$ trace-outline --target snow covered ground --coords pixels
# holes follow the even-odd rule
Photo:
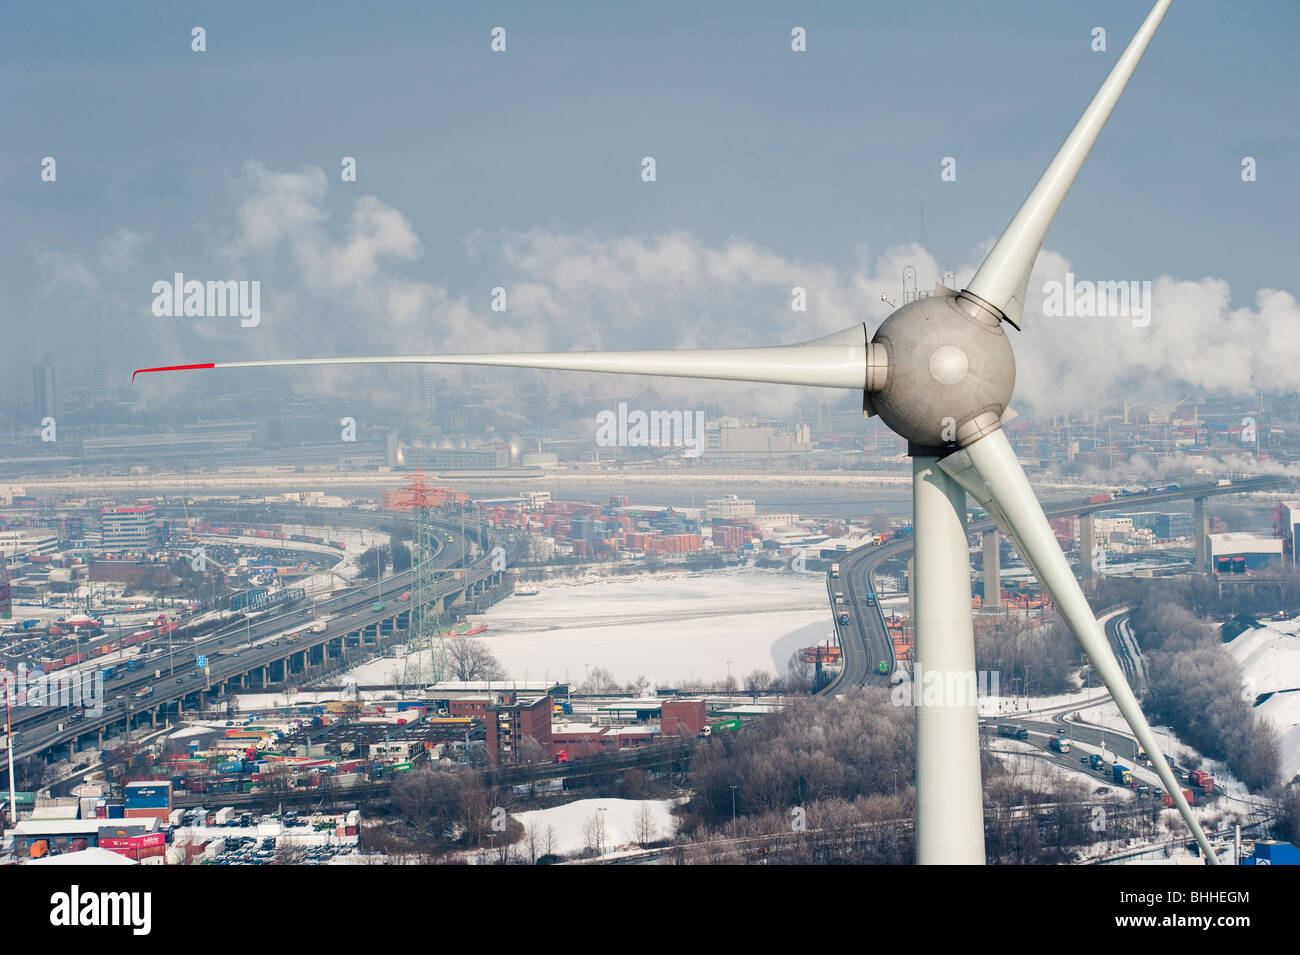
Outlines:
[[[1245,682],[1243,691],[1251,700],[1265,693],[1274,694],[1256,709],[1258,713],[1271,721],[1277,730],[1281,744],[1282,778],[1288,780],[1300,772],[1300,620],[1267,622],[1262,628],[1244,632],[1226,645],[1227,651],[1242,669]]]
[[[729,671],[738,681],[755,669],[783,675],[789,658],[797,649],[826,640],[833,628],[823,575],[740,568],[700,573],[667,573],[615,578],[597,577],[530,585],[541,591],[536,597],[512,596],[469,623],[486,623],[490,629],[481,637],[513,680],[585,680],[588,668],[605,667],[622,684],[644,675],[657,686],[672,686],[688,678],[721,684]],[[362,684],[390,683],[401,662],[390,657],[367,663],[348,674]],[[413,653],[410,669],[418,664]]]
[[[607,853],[618,848],[671,838],[675,834],[677,821],[670,812],[680,800],[636,800],[612,798],[598,798],[581,800],[551,808],[520,813],[515,818],[527,829],[534,827],[543,850],[560,855],[577,855],[590,845],[595,834],[594,827],[603,822],[604,830],[602,843]],[[648,808],[646,839],[642,840],[639,831],[643,806]]]

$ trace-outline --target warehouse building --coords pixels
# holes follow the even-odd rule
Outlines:
[[[1280,568],[1283,556],[1283,541],[1276,538],[1262,537],[1248,533],[1232,532],[1207,535],[1207,550],[1214,573],[1239,573]]]
[[[132,820],[126,824],[100,819],[29,819],[19,822],[14,828],[14,848],[20,858],[40,858],[54,852],[73,852],[92,847],[106,848],[115,851],[124,850],[123,855],[134,849],[137,855],[128,857],[139,859],[139,850],[144,846],[143,837],[152,836],[149,847],[155,842],[161,847],[163,836],[159,829],[159,820],[151,818]]]

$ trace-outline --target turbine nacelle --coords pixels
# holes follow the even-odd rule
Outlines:
[[[894,311],[876,331],[869,349],[867,404],[891,429],[916,447],[940,450],[966,445],[999,427],[1016,382],[1014,355],[1001,321],[974,301],[939,285],[933,295],[907,304]]]

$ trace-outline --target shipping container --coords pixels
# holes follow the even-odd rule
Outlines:
[[[1256,842],[1254,856],[1243,860],[1244,864],[1253,865],[1300,865],[1300,848],[1293,844],[1279,841],[1262,840]]]

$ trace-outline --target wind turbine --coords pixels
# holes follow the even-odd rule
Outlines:
[[[968,284],[961,292],[937,285],[932,296],[902,305],[870,336],[865,324],[797,345],[733,349],[355,357],[227,362],[140,369],[137,373],[202,368],[240,368],[309,365],[417,363],[500,366],[726,380],[863,390],[866,414],[875,414],[908,442],[913,464],[916,610],[916,660],[925,672],[943,675],[946,685],[974,685],[975,669],[965,495],[972,495],[1012,541],[1048,593],[1112,695],[1210,863],[1218,864],[1059,545],[1001,426],[1009,419],[1016,364],[1004,325],[1019,330],[1030,271],[1058,209],[1172,2],[1158,0],[1049,166]],[[983,864],[985,860],[977,711],[974,699],[917,706],[917,862],[924,864]]]

